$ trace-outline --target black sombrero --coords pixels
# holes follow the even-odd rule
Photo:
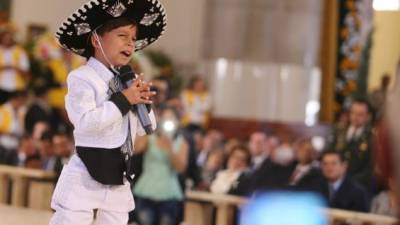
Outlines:
[[[65,48],[79,55],[84,55],[87,47],[88,39],[93,30],[102,25],[109,20],[121,17],[133,18],[137,22],[138,34],[135,49],[135,51],[142,49],[155,41],[164,33],[166,26],[166,15],[163,7],[158,0],[91,0],[77,10],[63,22],[60,28],[56,33],[56,37],[61,45]]]

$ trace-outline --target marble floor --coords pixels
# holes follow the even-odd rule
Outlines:
[[[51,217],[53,213],[52,212],[52,211],[43,210],[39,210],[24,208],[15,207],[7,205],[0,204],[0,225],[28,225],[26,224],[35,225],[48,225]],[[128,225],[136,225],[138,224],[132,223]]]
[[[52,211],[42,210],[37,210],[24,208],[20,208],[7,205],[1,205],[0,203],[0,225],[24,225],[28,224],[37,225],[48,225],[50,219],[52,215]]]

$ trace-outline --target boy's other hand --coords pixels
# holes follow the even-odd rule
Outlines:
[[[143,80],[143,76],[141,75],[126,89],[122,91],[122,93],[128,100],[131,104],[142,104],[140,103],[147,104],[152,104],[151,96],[152,97],[157,94],[155,93],[157,92],[149,90],[151,89],[152,83],[148,83]]]

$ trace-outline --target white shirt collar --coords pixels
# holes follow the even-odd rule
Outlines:
[[[344,178],[345,177],[343,177],[339,178],[337,181],[333,182],[330,182],[330,186],[331,184],[335,192],[339,189],[343,182]]]
[[[304,165],[303,164],[299,164],[296,166],[296,170],[300,171],[303,175],[304,174],[308,172],[310,170],[311,170],[312,165],[310,164],[312,163]]]
[[[256,169],[257,168],[262,164],[267,157],[265,154],[261,154],[261,155],[253,157],[252,159],[253,167],[254,168]]]
[[[357,128],[353,126],[350,126],[347,132],[347,140],[350,140],[354,138],[359,138],[364,130],[364,127],[361,127]]]
[[[90,57],[89,61],[88,59],[87,65],[94,69],[99,76],[108,84],[110,80],[114,77],[114,75],[110,70],[110,69],[105,66],[105,65],[95,58],[94,57]]]

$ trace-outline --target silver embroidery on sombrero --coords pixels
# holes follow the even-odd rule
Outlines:
[[[122,15],[126,10],[126,7],[118,0],[114,5],[110,7],[106,10],[110,15],[114,17],[118,17]]]
[[[78,54],[83,54],[85,50],[86,49],[79,49],[71,48],[72,51]]]
[[[134,0],[129,0],[128,3],[129,4],[133,4],[134,2]]]
[[[148,41],[147,38],[144,39],[136,41],[135,45],[136,49],[141,49],[146,46],[148,45]]]
[[[148,26],[152,25],[154,21],[158,18],[160,14],[159,13],[149,14],[146,13],[140,22],[140,24],[147,26]]]
[[[74,25],[76,30],[77,35],[81,35],[91,32],[91,29],[89,24],[87,23],[79,23],[81,24],[76,24]]]

